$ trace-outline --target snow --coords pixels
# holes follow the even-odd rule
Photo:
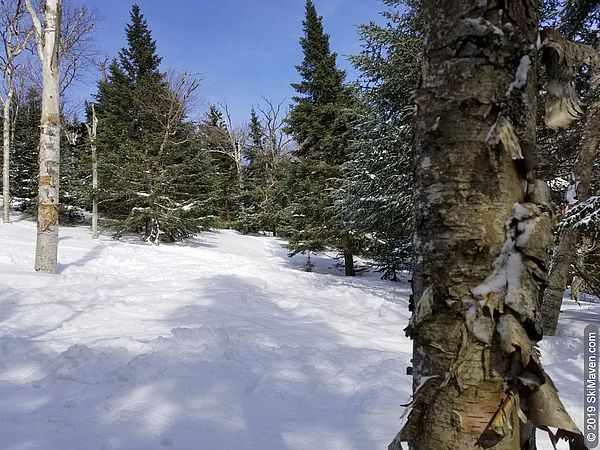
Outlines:
[[[476,18],[469,18],[463,19],[463,23],[471,34],[478,36],[483,36],[487,34],[492,33],[499,36],[503,36],[504,32],[493,24],[487,20],[482,17]]]
[[[402,404],[410,400],[412,380],[406,373],[413,346],[402,330],[408,323],[408,284],[380,281],[375,273],[347,279],[326,256],[312,256],[315,273],[302,272],[306,259],[300,254],[291,259],[277,238],[242,235],[229,231],[205,233],[182,244],[156,247],[133,238],[115,242],[108,235],[93,241],[87,229],[63,227],[60,232],[59,275],[36,274],[32,271],[36,224],[18,216],[10,225],[0,226],[0,397],[0,447],[4,450],[79,450],[226,449],[242,447],[259,450],[322,448],[352,450],[386,448],[401,427]],[[589,321],[598,321],[600,305],[583,303],[581,308],[567,304],[566,317],[559,323],[559,336],[542,342],[542,350],[548,368],[576,422],[581,426],[583,329]],[[551,449],[550,442],[540,436],[542,449]]]
[[[521,89],[526,86],[528,74],[532,64],[531,59],[528,54],[521,57],[520,62],[515,75],[515,80],[510,84],[505,96],[510,96],[514,89]]]
[[[572,206],[578,202],[577,195],[577,190],[579,183],[580,182],[576,182],[569,184],[569,185],[566,192],[566,199],[568,206]]]

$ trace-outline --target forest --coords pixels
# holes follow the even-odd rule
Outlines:
[[[297,32],[302,60],[288,62],[297,70],[291,99],[270,99],[257,92],[255,105],[241,122],[226,102],[201,104],[202,75],[165,66],[141,1],[124,18],[120,52],[101,56],[94,43],[103,7],[73,0],[1,0],[0,5],[0,62],[3,148],[2,179],[3,222],[0,237],[5,254],[0,263],[0,354],[8,358],[0,377],[14,397],[34,401],[34,391],[12,385],[58,380],[63,371],[80,383],[86,377],[60,361],[71,358],[84,364],[116,366],[106,379],[140,379],[144,370],[131,369],[133,362],[163,352],[163,360],[146,370],[176,374],[168,355],[190,349],[179,361],[203,361],[193,342],[203,342],[230,385],[243,371],[264,372],[253,385],[227,399],[234,402],[272,376],[276,362],[265,341],[282,353],[298,351],[301,368],[281,367],[281,373],[303,373],[287,382],[323,376],[327,387],[360,352],[374,351],[353,382],[365,396],[351,405],[339,436],[330,430],[300,432],[298,439],[252,434],[251,448],[316,448],[320,431],[329,448],[366,449],[389,444],[389,450],[410,450],[594,448],[575,409],[584,399],[568,392],[565,402],[558,391],[583,378],[583,327],[600,323],[600,197],[599,2],[584,0],[450,0],[379,0],[380,20],[367,17],[356,28],[361,50],[346,57],[359,77],[352,79],[343,69],[318,8],[327,1],[306,0]],[[318,316],[329,334],[353,341],[341,316],[363,341],[338,359],[321,344],[299,350],[289,335],[260,336],[263,329],[283,330],[301,304],[307,317]],[[142,326],[115,318],[123,330],[105,332],[131,355],[99,347],[84,330],[126,303],[132,317],[138,289],[155,310],[143,320],[158,321],[166,307],[178,320],[145,336]],[[133,415],[111,430],[124,441],[92,441],[100,448],[194,448],[194,412],[187,411],[168,434],[150,432],[128,441],[119,429],[135,423]],[[388,415],[372,439],[352,432],[351,421],[370,408],[369,398],[384,411],[407,411],[401,420]],[[22,288],[29,283],[42,304],[46,295],[78,314],[60,319],[38,319]],[[18,427],[6,448],[78,448],[86,434],[64,442],[44,428],[37,443],[22,447]],[[48,336],[103,302],[100,313],[78,324],[82,338],[48,338],[45,348],[36,347],[35,336]],[[205,276],[195,265],[195,257],[218,282],[203,280],[194,292],[213,292],[190,324],[179,309],[200,307],[188,289]],[[97,74],[90,98],[76,104],[66,101],[85,70]],[[363,391],[369,360],[383,371],[377,393]],[[210,428],[202,448],[234,448],[222,433]],[[235,369],[228,366],[244,349],[271,362],[257,368],[248,360]],[[52,375],[30,380],[22,352]],[[278,291],[271,279],[285,265],[286,291]],[[324,328],[301,332],[301,339],[326,338]],[[138,273],[133,261],[143,265],[164,287]],[[49,329],[40,334],[27,329],[38,320]],[[86,301],[88,284],[95,302],[66,306],[69,301]],[[272,289],[274,305],[256,307]],[[299,416],[306,420],[313,407],[308,399]],[[60,391],[81,398],[81,393],[61,384]],[[277,394],[294,398],[290,383]],[[573,350],[572,367],[559,372]],[[222,306],[239,294],[241,305]],[[182,289],[181,305],[169,296]],[[236,318],[237,308],[247,308],[245,319]],[[295,418],[274,427],[288,430]],[[329,390],[324,398],[344,403]],[[23,427],[36,418],[23,413]],[[382,389],[393,390],[388,404]],[[90,251],[81,257],[77,245]]]

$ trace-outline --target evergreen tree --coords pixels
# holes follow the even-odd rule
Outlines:
[[[275,235],[280,227],[284,210],[287,206],[286,179],[290,158],[289,145],[290,139],[282,130],[283,124],[280,118],[280,104],[276,105],[266,100],[267,108],[261,109],[262,121],[255,110],[251,109],[251,116],[249,126],[249,136],[244,155],[245,164],[243,171],[240,200],[241,208],[237,224],[237,229],[243,232],[269,232]]]
[[[21,200],[23,209],[27,210],[35,207],[35,199],[37,195],[37,184],[39,137],[39,126],[41,114],[41,95],[37,89],[30,88],[22,99],[18,99],[18,104],[14,127],[14,134],[11,151],[11,177],[13,181],[13,197]]]
[[[313,1],[307,0],[303,27],[304,35],[300,40],[304,56],[302,64],[296,67],[302,80],[292,85],[299,95],[294,97],[288,120],[288,130],[299,144],[298,161],[293,165],[290,179],[291,203],[287,210],[287,235],[292,253],[316,251],[328,247],[340,249],[344,256],[347,275],[354,275],[353,256],[355,244],[344,223],[339,223],[339,217],[333,208],[341,174],[341,166],[347,158],[351,116],[347,113],[352,107],[353,100],[350,91],[344,84],[345,73],[336,67],[336,54],[330,51],[329,36],[324,32],[322,18],[318,16]]]
[[[264,187],[261,182],[265,179],[265,134],[262,125],[255,110],[252,108],[249,126],[249,137],[247,145],[245,146],[244,157],[245,163],[242,176],[242,184],[240,187],[240,211],[238,219],[236,223],[236,228],[243,233],[256,233],[265,229],[262,219],[262,215],[264,211]]]
[[[349,225],[355,240],[361,242],[361,253],[373,260],[384,278],[396,280],[396,271],[409,268],[410,246],[412,227],[412,153],[413,142],[412,93],[417,84],[421,55],[420,18],[417,2],[403,2],[392,0],[384,0],[389,9],[382,14],[389,20],[384,27],[371,23],[360,27],[360,33],[363,44],[362,52],[352,58],[352,62],[361,72],[362,92],[357,121],[353,130],[352,156],[344,166],[345,172],[341,199],[336,203],[339,213]]]
[[[159,70],[160,63],[162,58],[158,57],[156,53],[156,43],[152,38],[151,33],[146,21],[141,13],[138,4],[133,4],[131,12],[131,23],[126,26],[126,35],[129,46],[122,49],[119,54],[120,65],[124,73],[132,84],[136,84],[146,78],[152,79],[156,81],[161,81],[163,77]]]
[[[221,226],[227,228],[232,226],[235,222],[239,213],[240,187],[236,164],[230,148],[231,143],[227,126],[222,113],[216,105],[210,105],[207,113],[199,125],[201,147],[208,153],[213,170],[214,184],[214,192],[216,212]]]
[[[156,44],[138,5],[133,5],[131,15],[131,23],[126,27],[127,46],[120,51],[119,60],[111,63],[106,80],[100,82],[97,96],[99,180],[100,211],[117,221],[117,236],[130,231],[141,232],[146,239],[154,243],[177,240],[195,233],[213,222],[211,190],[212,183],[210,162],[207,153],[202,150],[195,125],[186,120],[188,105],[198,85],[197,81],[185,74],[168,76],[160,71],[161,58],[156,55]]]
[[[60,208],[63,221],[75,222],[83,219],[82,210],[90,208],[91,170],[91,161],[86,140],[85,125],[77,120],[66,122],[63,126],[63,135],[68,137],[61,140],[60,162],[61,166],[60,179]]]

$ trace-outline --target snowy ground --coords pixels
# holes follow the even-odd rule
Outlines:
[[[316,259],[317,273],[303,273],[304,256],[290,260],[276,239],[240,235],[233,232],[206,233],[184,245],[154,247],[134,242],[118,242],[106,237],[93,242],[85,228],[61,228],[58,275],[35,274],[32,270],[36,224],[18,218],[10,225],[0,227],[0,450],[182,449],[223,450],[335,449],[354,450],[385,449],[400,427],[401,404],[409,399],[411,380],[405,373],[410,359],[411,344],[402,331],[408,321],[407,285],[380,281],[376,275],[345,279],[326,257]],[[576,421],[581,425],[583,329],[586,323],[599,321],[600,305],[583,304],[581,308],[569,304],[558,337],[546,340],[542,346],[545,361]]]

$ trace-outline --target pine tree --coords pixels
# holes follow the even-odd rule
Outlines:
[[[302,64],[296,67],[303,80],[292,85],[299,95],[293,97],[294,103],[291,108],[287,122],[289,131],[299,144],[297,154],[299,158],[291,170],[290,186],[292,201],[287,209],[288,223],[286,231],[292,253],[317,251],[327,247],[338,248],[343,254],[347,275],[354,275],[353,255],[354,243],[345,223],[341,223],[334,209],[334,204],[341,175],[341,166],[347,158],[351,115],[347,114],[352,107],[353,100],[349,89],[344,85],[345,73],[336,67],[336,54],[330,51],[329,36],[324,32],[322,17],[318,16],[313,1],[307,0],[303,27],[304,35],[300,40],[304,56]]]
[[[15,119],[11,159],[11,177],[13,181],[13,197],[20,199],[23,210],[30,210],[35,208],[35,199],[37,195],[37,183],[39,136],[39,126],[41,115],[41,95],[37,89],[30,88],[19,102]]]
[[[201,147],[208,152],[211,164],[213,168],[215,205],[217,214],[219,218],[220,226],[227,228],[232,226],[237,219],[239,213],[240,189],[236,164],[230,149],[229,132],[222,113],[216,105],[210,105],[204,118],[199,125]]]
[[[244,232],[269,232],[276,235],[281,225],[283,212],[287,206],[286,179],[290,158],[290,153],[289,149],[290,139],[283,130],[284,126],[280,114],[281,104],[277,105],[265,99],[266,106],[260,109],[262,120],[254,109],[251,110],[248,141],[244,152],[245,165],[243,171],[240,199],[241,208],[237,224],[237,229]]]
[[[210,163],[207,153],[201,149],[195,125],[186,120],[188,106],[198,86],[198,81],[186,74],[168,76],[159,69],[161,58],[156,55],[156,44],[138,5],[133,5],[131,15],[131,23],[126,27],[127,46],[121,50],[118,61],[112,61],[106,80],[100,82],[97,96],[99,185],[100,211],[117,221],[117,236],[130,231],[141,232],[145,239],[154,243],[177,240],[193,234],[213,222],[212,203],[209,188],[212,184]]]
[[[66,121],[63,125],[63,134],[69,137],[61,141],[61,148],[60,159],[61,165],[60,182],[61,188],[60,195],[61,217],[68,222],[75,222],[83,219],[82,210],[89,209],[91,170],[91,166],[85,134],[85,125],[76,120]]]
[[[133,4],[131,12],[131,23],[126,26],[126,33],[127,41],[129,45],[121,50],[119,54],[120,66],[130,82],[134,85],[145,79],[150,79],[156,81],[161,81],[163,77],[159,70],[160,63],[162,59],[156,53],[157,49],[146,21],[141,13],[138,4]]]
[[[399,1],[385,0],[385,4],[390,8],[382,14],[389,20],[385,27],[372,23],[359,27],[363,48],[361,53],[351,58],[353,63],[361,72],[361,91],[358,117],[353,130],[352,153],[344,168],[344,178],[341,198],[336,204],[339,213],[349,225],[355,240],[361,242],[361,254],[373,260],[384,278],[395,280],[397,271],[408,269],[412,226],[412,156],[413,138],[412,93],[417,85],[421,55],[420,20],[417,2],[404,3]]]
[[[236,222],[236,229],[244,233],[256,233],[265,229],[263,219],[262,221],[265,206],[264,201],[264,182],[266,173],[265,145],[265,133],[262,125],[255,110],[253,108],[250,115],[249,132],[249,142],[246,144],[244,154],[245,163],[242,175],[242,184],[240,187],[240,210],[238,218]]]

